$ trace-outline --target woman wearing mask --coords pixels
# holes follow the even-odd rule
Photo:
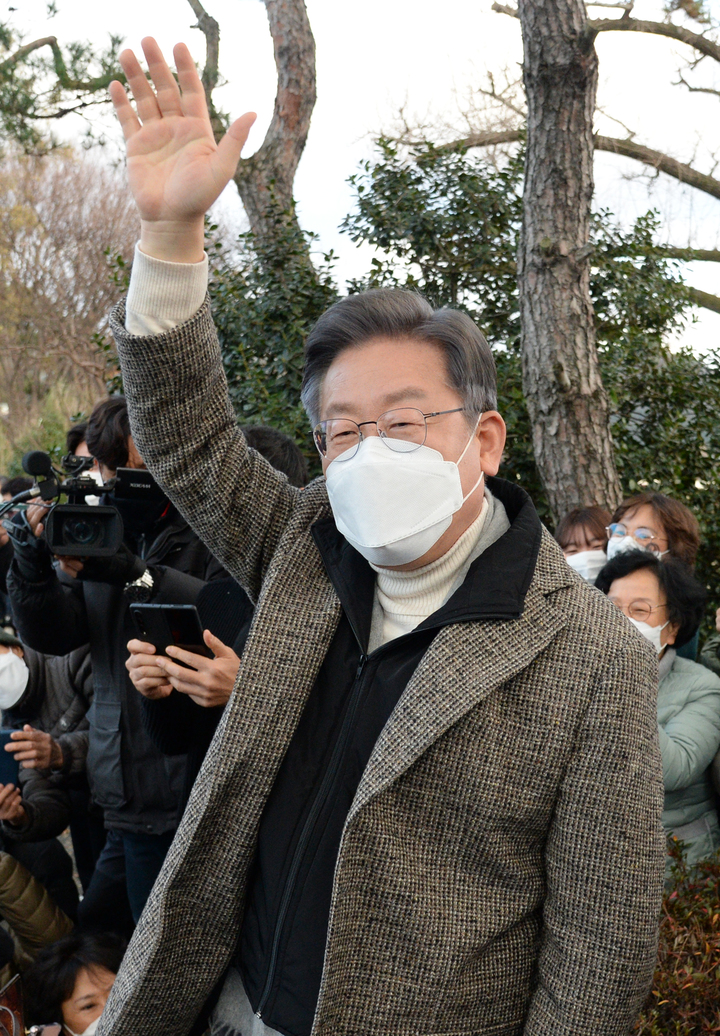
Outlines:
[[[107,934],[75,932],[46,948],[23,976],[24,997],[28,1024],[40,1026],[62,1023],[61,1036],[91,1036],[95,1033],[122,960],[125,944],[117,937]]]
[[[627,550],[640,549],[655,554],[658,558],[674,557],[693,569],[700,543],[700,529],[697,519],[685,505],[661,493],[645,492],[628,498],[617,508],[608,527],[608,557],[610,561],[619,553]]]
[[[694,569],[700,542],[700,527],[693,513],[683,504],[661,493],[645,492],[626,499],[616,510],[607,531],[609,537],[607,551],[609,560],[625,550],[641,549],[654,554],[659,558],[674,557]],[[693,638],[678,651],[680,657],[696,661],[699,643],[697,631]]]
[[[610,523],[610,513],[603,508],[595,506],[574,509],[559,522],[555,532],[555,538],[561,547],[569,565],[589,583],[594,584],[598,574],[607,561],[606,549],[608,537],[607,528]]]
[[[662,820],[665,831],[688,845],[688,863],[692,864],[711,855],[720,845],[720,827],[715,807],[710,771],[712,761],[720,746],[720,678],[701,665],[678,656],[676,648],[688,642],[694,635],[703,614],[705,591],[687,566],[672,558],[661,561],[655,554],[644,551],[622,552],[608,563],[599,575],[596,584],[652,644],[659,657],[658,721],[664,776],[665,796]]]

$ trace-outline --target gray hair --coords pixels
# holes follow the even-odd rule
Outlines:
[[[301,398],[312,427],[320,421],[320,398],[323,379],[334,360],[346,348],[363,344],[374,338],[385,337],[431,342],[441,348],[444,353],[449,383],[458,392],[469,415],[476,418],[480,413],[497,408],[495,363],[488,343],[476,324],[463,312],[446,308],[436,310],[419,294],[404,289],[373,289],[359,294],[347,296],[332,306],[320,317],[307,338]]]

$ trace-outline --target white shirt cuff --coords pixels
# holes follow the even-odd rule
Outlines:
[[[161,334],[191,319],[203,305],[208,285],[208,258],[206,254],[200,263],[174,263],[161,260],[145,255],[136,244],[126,307],[126,329],[133,335],[145,336]]]

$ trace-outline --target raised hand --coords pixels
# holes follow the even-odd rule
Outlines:
[[[110,94],[126,140],[129,183],[142,220],[141,249],[157,258],[179,262],[198,262],[203,256],[203,216],[232,177],[255,115],[248,112],[233,123],[218,145],[214,139],[202,85],[188,48],[180,43],[173,50],[179,81],[178,86],[155,40],[149,37],[141,42],[152,80],[148,82],[134,53],[130,50],[123,51],[119,59],[135,98],[137,113],[133,108],[123,86],[117,80],[110,84]]]

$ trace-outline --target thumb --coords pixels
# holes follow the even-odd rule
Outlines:
[[[233,175],[250,130],[257,117],[254,112],[249,112],[234,121],[218,144],[217,156],[221,164],[225,169],[229,177]]]
[[[31,733],[35,732],[34,728],[30,725],[26,723],[23,727],[23,731]]]
[[[213,653],[217,657],[231,657],[234,653],[231,648],[224,644],[220,639],[213,635],[210,631],[206,629],[203,634],[203,638],[206,645]]]

